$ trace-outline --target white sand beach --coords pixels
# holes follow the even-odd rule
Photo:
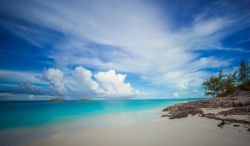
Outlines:
[[[161,146],[165,145],[174,146],[243,146],[248,146],[250,142],[250,132],[246,131],[246,125],[241,125],[235,128],[232,124],[226,125],[222,128],[217,127],[217,125],[220,121],[195,116],[186,118],[169,120],[169,119],[160,117],[159,111],[145,111],[143,112],[128,113],[94,117],[88,119],[75,121],[76,122],[67,123],[51,126],[43,127],[27,130],[19,131],[15,130],[15,134],[9,137],[9,142],[6,138],[6,143],[11,144],[10,139],[13,145],[34,146],[109,146]],[[26,140],[19,140],[19,143],[15,143],[15,137],[19,137],[26,137]],[[92,123],[92,126],[88,125],[87,127],[81,122]],[[97,126],[97,123],[107,123],[102,125]],[[2,132],[0,136],[4,136]],[[149,117],[146,115],[152,115]]]

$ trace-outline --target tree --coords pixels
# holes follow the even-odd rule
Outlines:
[[[250,91],[250,81],[249,77],[250,73],[250,68],[245,60],[240,62],[240,67],[238,73],[238,77],[237,75],[237,71],[233,73],[225,74],[222,73],[222,71],[220,71],[219,75],[213,75],[207,80],[202,84],[205,89],[205,95],[220,96],[227,96],[231,94],[233,94],[237,91]]]
[[[235,93],[237,90],[237,78],[236,76],[237,72],[234,72],[232,75],[231,72],[228,76],[227,74],[226,77],[223,81],[223,91],[221,95],[218,96],[225,96]]]
[[[239,79],[240,83],[242,83],[247,80],[249,79],[249,67],[247,62],[246,61],[242,61],[240,62],[239,75]]]
[[[237,78],[236,76],[237,72],[234,72],[232,75],[231,73],[227,75],[223,74],[221,70],[218,76],[211,76],[208,80],[203,83],[203,87],[205,88],[205,95],[218,96],[226,96],[235,93],[237,90]]]
[[[224,76],[221,70],[218,76],[214,75],[213,75],[206,81],[202,84],[205,89],[205,95],[208,95],[217,96],[223,93],[223,78]]]
[[[242,61],[240,62],[239,75],[239,83],[238,88],[242,91],[250,91],[250,81],[249,77],[250,73],[250,67],[249,67],[247,62],[246,61]]]
[[[243,82],[243,83],[238,86],[241,91],[250,91],[250,80],[249,79]]]

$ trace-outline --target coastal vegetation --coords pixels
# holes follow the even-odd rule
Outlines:
[[[205,89],[205,95],[209,95],[217,97],[223,97],[234,94],[234,93],[242,91],[250,91],[250,68],[247,62],[246,61],[242,61],[241,60],[239,69],[233,73],[225,74],[224,74],[221,69],[218,75],[213,75],[207,80],[202,84]]]

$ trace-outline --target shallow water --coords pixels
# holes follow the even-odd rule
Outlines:
[[[113,113],[130,112],[138,111],[147,110],[158,108],[163,108],[169,105],[181,102],[191,101],[196,99],[165,99],[163,100],[103,100],[99,101],[95,100],[91,101],[70,101],[60,102],[38,101],[8,101],[0,102],[0,113],[1,117],[0,124],[0,129],[2,129],[32,127],[55,123],[71,119],[84,118],[91,116],[111,114]]]

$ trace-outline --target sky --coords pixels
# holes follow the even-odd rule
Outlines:
[[[241,60],[250,61],[250,0],[244,0],[141,0],[129,0],[123,1],[113,0],[24,0],[0,0],[0,100],[41,100],[56,97],[71,99],[89,98],[96,99],[157,99],[190,98],[207,98],[201,85],[209,76],[216,74],[221,70],[228,72],[236,70]]]

